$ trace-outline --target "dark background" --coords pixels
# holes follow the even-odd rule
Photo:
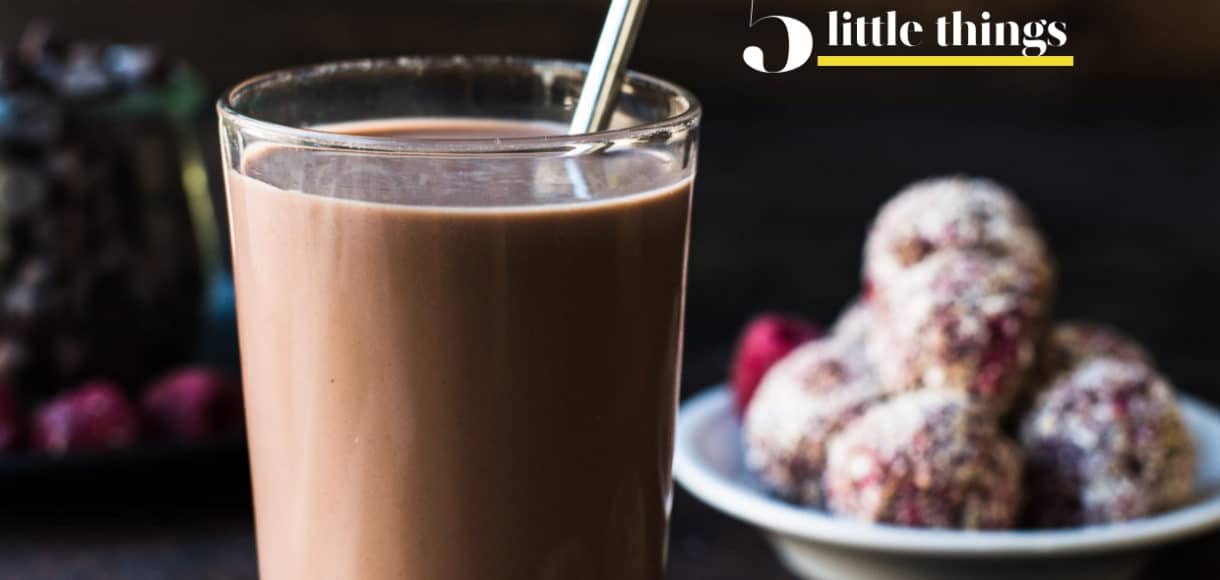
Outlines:
[[[706,110],[695,218],[688,322],[690,363],[719,356],[744,317],[761,308],[799,310],[825,322],[854,293],[859,250],[866,225],[878,205],[901,185],[927,175],[960,172],[989,176],[1011,186],[1035,209],[1058,255],[1063,273],[1061,315],[1109,320],[1146,341],[1185,389],[1220,398],[1209,363],[1220,342],[1220,309],[1212,299],[1220,289],[1220,148],[1215,145],[1220,116],[1220,40],[1212,28],[1220,19],[1220,3],[1204,0],[1152,3],[1129,0],[1095,3],[1046,0],[929,0],[902,7],[899,15],[927,22],[958,8],[969,16],[987,8],[996,20],[1064,19],[1068,22],[1069,44],[1058,52],[1076,56],[1074,69],[971,70],[802,69],[777,76],[750,71],[740,59],[744,46],[759,44],[777,67],[786,49],[782,26],[773,20],[748,28],[750,0],[655,0],[639,40],[632,67],[685,84],[703,99]],[[208,0],[86,2],[56,0],[37,2],[0,1],[0,39],[11,42],[31,18],[46,18],[69,37],[153,43],[201,69],[215,92],[259,71],[330,59],[406,53],[506,53],[586,60],[591,53],[606,2],[591,0],[451,0],[427,2],[364,0],[333,2]],[[758,0],[754,15],[777,13],[803,19],[815,32],[815,50],[829,8],[877,15],[894,5],[876,1]]]
[[[815,54],[827,9],[845,9],[871,16],[893,8],[924,23],[958,8],[971,16],[986,8],[996,20],[1058,19],[1068,21],[1069,44],[1056,52],[1076,56],[1076,68],[1055,70],[828,70],[809,66],[785,75],[763,75],[747,69],[740,57],[745,46],[760,44],[778,67],[784,51],[783,27],[775,21],[748,28],[749,0],[654,0],[631,66],[691,87],[706,106],[693,232],[684,394],[721,379],[735,333],[749,315],[763,309],[792,310],[827,322],[856,291],[860,248],[868,221],[881,202],[903,184],[929,175],[962,172],[992,177],[1014,188],[1035,210],[1061,263],[1060,317],[1108,320],[1145,341],[1181,389],[1220,403],[1220,305],[1220,148],[1218,144],[1220,87],[1220,4],[1213,0],[1076,2],[1068,0],[877,2],[873,1],[759,0],[755,15],[777,13],[803,19],[815,30]],[[46,18],[71,38],[154,43],[196,65],[216,90],[268,69],[337,58],[414,53],[498,53],[588,59],[607,2],[589,0],[271,1],[208,0],[79,2],[2,0],[0,40],[11,43],[31,18]],[[0,578],[228,578],[253,576],[244,459],[230,452],[170,460],[154,468],[115,464],[40,486],[39,501],[26,491],[8,501],[30,516],[0,527]],[[675,514],[674,578],[785,578],[756,538],[680,494]],[[1215,577],[1215,537],[1171,549],[1149,573],[1185,577]],[[215,152],[211,119],[201,134]]]

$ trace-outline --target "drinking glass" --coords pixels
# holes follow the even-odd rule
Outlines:
[[[689,92],[652,76],[629,72],[609,130],[588,134],[564,135],[587,69],[578,63],[501,57],[429,57],[350,61],[275,72],[248,80],[229,91],[218,104],[228,198],[260,568],[262,580],[657,580],[663,575],[672,486],[670,469],[680,361],[690,208],[701,107]]]

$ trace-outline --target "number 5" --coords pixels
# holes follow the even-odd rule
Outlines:
[[[772,19],[781,21],[785,27],[787,33],[788,49],[786,64],[779,70],[767,70],[764,64],[764,57],[762,49],[757,46],[749,46],[743,52],[743,59],[746,65],[755,71],[771,74],[786,73],[801,67],[811,58],[813,47],[813,40],[811,31],[803,22],[790,17],[778,15],[767,15],[754,19],[754,2],[751,0],[750,17],[749,27],[753,27],[760,22]]]

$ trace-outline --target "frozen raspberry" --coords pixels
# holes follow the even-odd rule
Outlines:
[[[137,413],[116,384],[105,380],[95,380],[60,396],[39,408],[34,417],[32,444],[35,450],[59,455],[69,451],[117,449],[131,445],[139,437],[139,419]]]
[[[1196,463],[1195,446],[1180,415],[1171,385],[1146,362],[1099,356],[1084,361],[1063,372],[1039,396],[1021,425],[1021,442],[1027,457],[1029,502],[1026,519],[1038,526],[1069,526],[1123,521],[1156,513],[1181,505],[1191,495]]]
[[[7,384],[0,383],[0,451],[11,450],[19,444],[24,430],[25,423],[16,394],[16,390]]]
[[[175,440],[189,442],[203,440],[217,433],[233,427],[240,421],[241,413],[239,388],[227,375],[218,371],[204,368],[189,368],[174,372],[160,379],[145,392],[142,401],[142,408],[152,434]]]
[[[830,440],[824,479],[828,507],[834,513],[868,521],[919,527],[981,529],[1005,529],[1015,525],[1021,500],[1021,459],[1018,447],[1000,432],[994,421],[975,412],[963,392],[932,389],[897,396],[875,406]]]
[[[910,269],[893,286],[898,290],[874,306],[878,320],[869,338],[869,352],[885,388],[892,393],[927,388],[947,388],[965,392],[977,406],[998,417],[1013,404],[1033,368],[1049,309],[1050,289],[1040,272],[1030,271],[1017,261],[976,252],[943,251]]]
[[[747,324],[739,340],[732,366],[730,381],[734,391],[738,412],[744,414],[761,380],[770,367],[798,346],[821,335],[821,330],[806,320],[795,316],[770,313],[757,316]]]
[[[827,440],[879,400],[882,391],[864,355],[862,342],[850,332],[838,333],[803,344],[773,366],[761,383],[754,401],[747,410],[743,428],[747,464],[763,483],[778,495],[795,502],[817,506],[823,502],[822,478]]]

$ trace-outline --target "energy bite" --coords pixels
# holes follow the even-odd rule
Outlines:
[[[864,282],[871,292],[883,292],[907,270],[940,251],[949,250],[972,250],[998,256],[1007,256],[1033,267],[1049,264],[1047,250],[1028,210],[1006,189],[990,180],[958,176],[924,180],[907,186],[883,206],[871,228],[865,245]]]
[[[1028,388],[1023,389],[1005,421],[1019,428],[1019,422],[1030,410],[1038,396],[1053,384],[1058,375],[1070,371],[1084,362],[1102,357],[1151,365],[1155,366],[1151,356],[1137,341],[1111,326],[1102,323],[1087,321],[1058,322],[1048,331],[1039,357],[1038,368],[1030,375]]]
[[[1100,323],[1077,321],[1056,324],[1048,336],[1048,348],[1044,355],[1045,365],[1050,375],[1067,370],[1087,360],[1098,357],[1104,357],[1127,361],[1151,364],[1152,359],[1148,352],[1135,340],[1112,327]]]
[[[994,422],[973,411],[968,398],[961,392],[937,389],[902,395],[875,406],[830,440],[823,483],[830,511],[861,520],[919,527],[981,529],[1008,529],[1016,523],[1021,499],[1022,463],[1019,448],[998,430]]]
[[[824,465],[827,439],[876,402],[882,393],[858,341],[847,335],[836,334],[800,346],[774,366],[766,375],[746,413],[743,428],[747,466],[775,493],[791,501],[814,506],[822,504],[821,476]]]
[[[1028,520],[1038,526],[1064,526],[1118,522],[1149,515],[1181,505],[1191,494],[1196,462],[1194,445],[1181,417],[1170,384],[1147,363],[1101,356],[1081,363],[1059,375],[1039,397],[1021,424],[1020,438],[1027,457]]]
[[[929,388],[943,388],[963,392],[977,406],[998,417],[1012,405],[1034,365],[1048,313],[1051,289],[1045,270],[1030,269],[1018,261],[977,252],[952,250],[936,253],[905,273],[893,286],[896,291],[887,302],[875,304],[877,320],[868,339],[868,354],[877,367],[884,388],[890,393]]]

